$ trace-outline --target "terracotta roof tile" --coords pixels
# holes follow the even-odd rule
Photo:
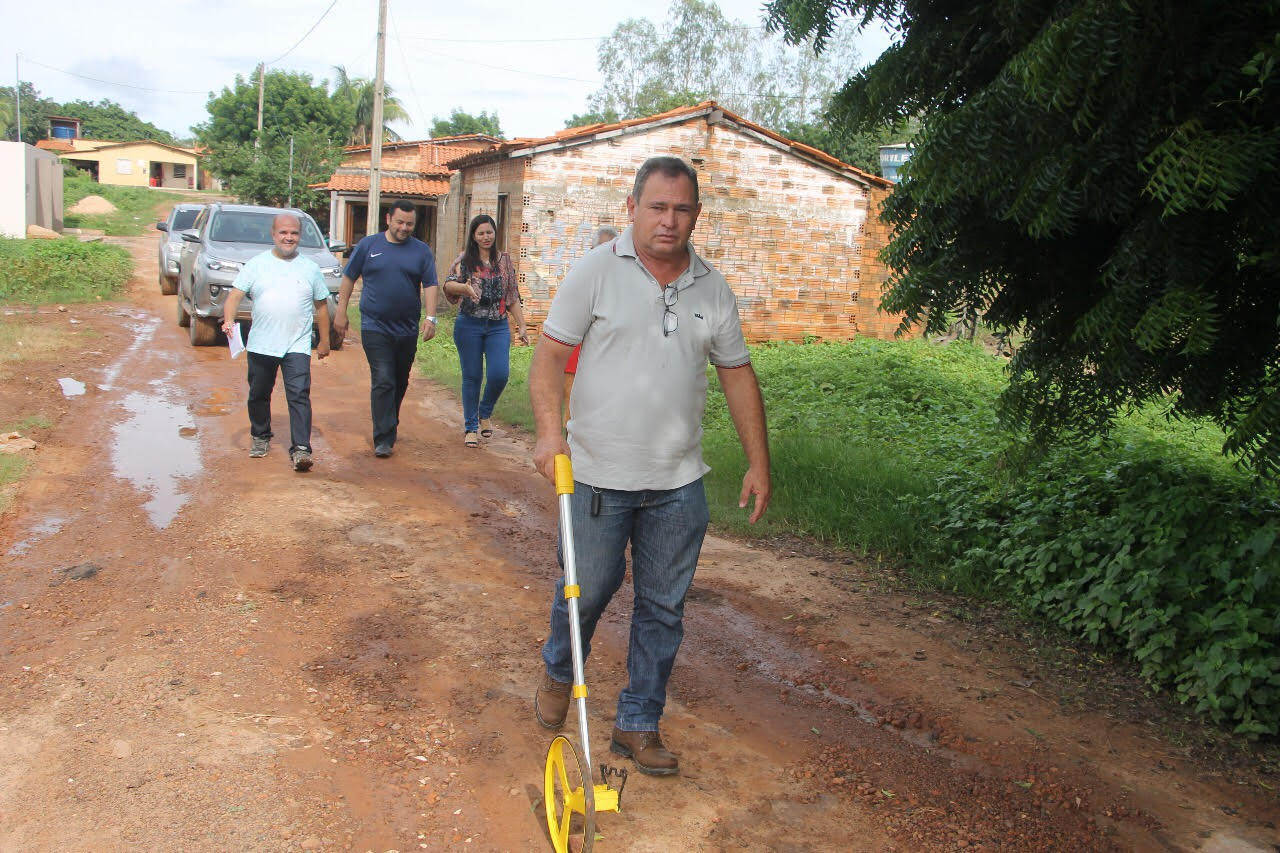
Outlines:
[[[380,190],[381,194],[408,196],[435,197],[446,195],[450,189],[448,179],[424,179],[391,177],[383,176],[380,181]],[[338,174],[326,182],[310,185],[316,189],[325,189],[344,192],[368,192],[370,180],[368,175],[350,175]]]
[[[740,116],[720,106],[714,101],[706,101],[696,105],[680,107],[658,114],[610,123],[600,123],[564,129],[550,136],[539,138],[516,138],[491,149],[460,156],[448,162],[451,168],[456,169],[497,159],[516,151],[560,143],[567,144],[576,140],[586,141],[595,136],[668,119],[685,117],[692,118],[718,111],[730,122],[770,138],[795,151],[819,161],[828,168],[838,172],[850,172],[869,183],[886,188],[893,187],[892,182],[854,167],[818,149],[790,139]]]
[[[37,141],[36,147],[40,149],[59,152],[70,152],[75,150],[71,142],[60,139],[42,139]]]

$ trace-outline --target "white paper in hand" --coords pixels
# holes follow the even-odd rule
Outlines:
[[[230,354],[233,360],[245,350],[241,329],[241,323],[234,323],[232,333],[227,337]]]

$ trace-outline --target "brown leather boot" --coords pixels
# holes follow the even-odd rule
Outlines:
[[[539,723],[546,729],[557,730],[563,726],[570,702],[571,684],[557,681],[544,672],[544,678],[535,695],[535,714]]]
[[[659,776],[672,775],[678,773],[678,758],[666,749],[657,731],[624,731],[614,727],[610,747],[612,752],[633,759],[638,770],[645,774]]]

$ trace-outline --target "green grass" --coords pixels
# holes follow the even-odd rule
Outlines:
[[[749,528],[737,503],[745,462],[713,370],[704,428],[704,457],[712,469],[706,480],[713,522],[748,537],[782,534],[810,537],[896,565],[926,587],[1009,602],[1031,618],[1058,625],[1095,646],[1128,655],[1143,676],[1209,718],[1251,738],[1280,732],[1280,487],[1255,481],[1221,452],[1224,434],[1211,423],[1170,420],[1163,405],[1148,405],[1121,417],[1111,435],[1036,450],[998,426],[997,399],[1007,380],[1002,362],[972,344],[860,339],[848,343],[768,344],[751,348],[769,416],[774,496],[765,520]],[[513,349],[512,379],[496,417],[528,427],[527,377],[530,349]],[[449,387],[458,388],[458,365],[447,322],[442,320],[440,340],[419,350],[422,370]]]
[[[50,429],[54,424],[50,418],[42,414],[35,414],[23,418],[17,422],[2,426],[0,426],[0,433],[18,432],[24,434],[33,430],[42,429]]]
[[[11,499],[8,487],[22,478],[28,466],[28,462],[26,458],[17,454],[6,454],[0,454],[0,513],[7,510]]]
[[[457,350],[453,340],[453,324],[456,312],[438,314],[437,334],[432,341],[418,345],[417,367],[424,375],[452,390],[455,395],[460,393],[461,373]],[[534,348],[516,345],[511,348],[510,379],[495,409],[494,417],[501,422],[517,426],[532,432],[534,428],[533,413],[529,402],[527,376]],[[358,326],[358,320],[352,319],[353,326]]]
[[[110,298],[122,290],[132,271],[132,260],[125,249],[100,243],[82,243],[72,238],[53,240],[16,240],[0,238],[0,302],[16,302],[32,304],[59,302],[79,302]]]
[[[117,211],[107,214],[64,214],[64,227],[100,230],[111,236],[134,236],[152,231],[156,222],[156,208],[161,204],[182,202],[186,197],[180,194],[142,187],[124,187],[96,183],[87,175],[66,176],[63,186],[64,208],[68,210],[85,197],[91,195],[100,196],[115,205]]]

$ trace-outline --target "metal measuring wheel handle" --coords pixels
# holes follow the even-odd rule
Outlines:
[[[573,669],[571,700],[577,700],[577,712],[582,753],[581,758],[564,735],[556,736],[549,747],[544,774],[544,798],[549,832],[556,853],[569,853],[570,839],[578,835],[574,814],[581,814],[581,845],[576,849],[581,853],[591,850],[595,839],[595,811],[618,811],[627,773],[602,766],[602,784],[595,784],[590,753],[583,654],[578,602],[581,591],[577,581],[576,560],[572,524],[572,498],[574,487],[571,463],[568,456],[562,454],[554,457],[555,482],[559,505],[561,553],[564,565],[564,595],[567,601]],[[617,791],[607,784],[609,775],[617,776],[621,782]]]

